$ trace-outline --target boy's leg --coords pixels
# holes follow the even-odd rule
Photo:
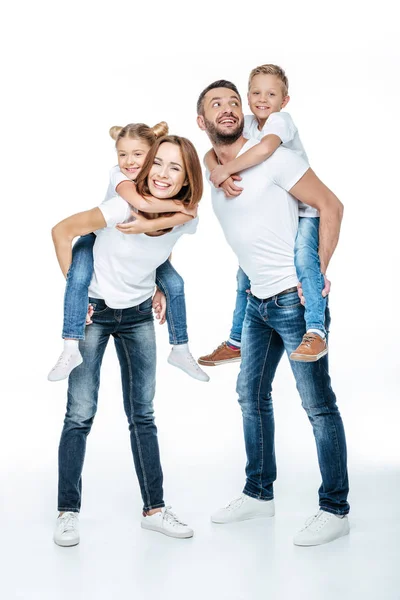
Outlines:
[[[167,323],[168,327],[170,344],[173,346],[167,362],[182,370],[190,376],[201,381],[209,381],[209,377],[199,366],[189,351],[188,341],[184,281],[172,265],[170,260],[166,260],[156,271],[156,283],[158,287],[166,296],[167,308]]]
[[[319,246],[319,218],[300,217],[298,231],[295,244],[295,265],[298,278],[301,283],[305,300],[306,335],[299,346],[290,356],[291,360],[310,362],[318,360],[327,353],[326,332],[324,322],[327,299],[322,296],[322,291],[324,287],[324,278],[320,270],[320,262],[318,250]]]
[[[241,357],[241,353],[240,349],[243,324],[247,304],[248,296],[247,290],[250,289],[250,282],[243,270],[239,267],[237,273],[237,289],[235,309],[233,315],[232,326],[229,339],[221,344],[218,348],[208,355],[201,356],[198,361],[201,365],[214,366],[227,363],[240,361]]]

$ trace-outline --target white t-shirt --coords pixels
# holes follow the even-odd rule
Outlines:
[[[308,163],[297,154],[287,148],[279,147],[268,160],[241,173],[243,192],[233,199],[227,199],[222,189],[211,186],[211,193],[213,208],[225,234],[227,241],[237,256],[240,265],[251,281],[251,292],[260,299],[265,299],[298,284],[294,262],[294,247],[298,224],[298,201],[288,193],[309,168]],[[253,139],[246,142],[239,154],[243,153],[258,143]]]
[[[114,197],[103,202],[99,207],[102,212],[107,224],[105,228],[96,231],[96,240],[94,246],[94,272],[89,288],[89,297],[103,299],[110,308],[121,309],[139,305],[153,294],[155,285],[155,270],[167,260],[177,240],[185,233],[191,234],[196,232],[198,218],[176,227],[170,232],[158,237],[152,237],[145,234],[125,234],[118,231],[115,227],[118,223],[126,222],[131,217],[131,206],[125,201],[114,193]]]
[[[132,181],[125,175],[121,171],[118,165],[115,165],[110,171],[109,183],[106,195],[104,199],[104,202],[109,200],[115,196],[117,192],[116,191],[117,186],[123,181]]]
[[[282,142],[282,146],[287,148],[295,152],[306,161],[309,162],[305,150],[298,134],[298,130],[289,113],[283,112],[277,112],[270,115],[261,131],[258,128],[258,121],[254,115],[245,115],[244,131],[243,136],[249,139],[256,139],[260,141],[265,135],[273,134],[279,137]],[[299,202],[299,217],[319,217],[318,210],[306,204]]]

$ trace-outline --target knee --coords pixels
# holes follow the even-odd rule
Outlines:
[[[172,276],[167,278],[164,284],[170,296],[171,297],[184,295],[184,281],[182,277],[177,273]]]
[[[75,265],[73,262],[69,271],[68,270],[67,282],[69,286],[74,286],[75,288],[84,289],[88,288],[90,284],[93,272],[93,261],[91,264],[87,263],[83,264],[78,261]]]

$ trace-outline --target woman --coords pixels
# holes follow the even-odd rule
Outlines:
[[[94,247],[94,273],[89,289],[89,300],[94,309],[92,324],[87,330],[85,340],[80,340],[80,351],[85,362],[72,371],[69,380],[67,410],[59,448],[59,483],[58,506],[59,513],[53,540],[62,547],[79,544],[78,515],[81,504],[82,473],[87,436],[90,431],[96,411],[101,363],[109,337],[113,336],[120,364],[125,411],[128,419],[133,457],[143,500],[142,527],[180,538],[193,537],[193,530],[179,520],[164,503],[162,484],[163,480],[153,408],[155,388],[156,348],[152,309],[152,297],[155,285],[155,269],[167,260],[175,243],[183,233],[194,233],[197,226],[197,218],[157,237],[143,235],[125,235],[115,227],[131,218],[131,209],[128,203],[118,196],[93,209],[73,216],[56,225],[52,232],[57,255],[63,274],[67,274],[71,261],[71,244],[75,237],[96,231],[96,241]],[[190,210],[197,205],[202,196],[202,176],[200,163],[195,149],[189,140],[175,136],[166,136],[156,141],[150,150],[137,180],[138,186],[158,199],[178,199]],[[165,297],[158,291],[153,299],[165,308]]]

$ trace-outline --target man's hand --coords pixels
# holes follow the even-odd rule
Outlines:
[[[325,283],[324,287],[322,291],[322,296],[325,297],[330,293],[331,286],[331,282],[329,281],[325,275],[324,276],[324,283]],[[297,286],[298,291],[298,295],[303,306],[305,305],[305,299],[303,295],[303,292],[301,283],[299,282]]]
[[[141,215],[134,211],[131,211],[132,215],[135,219],[134,221],[126,223],[116,225],[116,229],[123,233],[128,234],[136,234],[145,233],[149,231],[149,221],[145,216]]]
[[[241,181],[242,178],[238,175],[233,175],[230,177],[220,185],[220,188],[223,189],[227,198],[233,198],[239,196],[243,190],[243,188],[239,187],[235,184],[235,181]]]
[[[88,309],[86,317],[86,325],[89,325],[93,323],[91,319],[92,315],[93,315],[94,309],[92,305],[90,303],[88,306]]]
[[[217,165],[210,173],[210,179],[214,186],[218,187],[225,181],[230,177],[230,175],[227,171],[225,166],[223,165]]]
[[[157,289],[153,297],[152,305],[155,313],[156,319],[160,320],[160,325],[164,324],[166,320],[166,298],[162,291],[157,288]]]

